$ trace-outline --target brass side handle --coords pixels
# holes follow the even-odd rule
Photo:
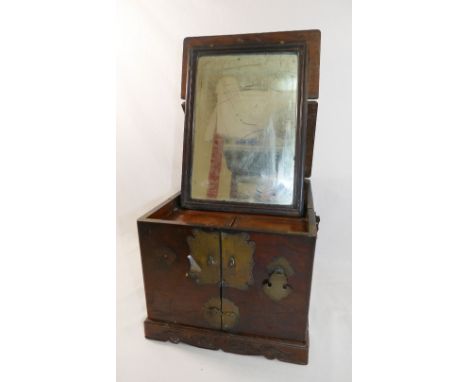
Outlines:
[[[270,275],[268,279],[264,281],[263,286],[263,290],[266,295],[270,298],[275,301],[279,301],[287,297],[291,293],[292,289],[288,282],[287,274],[285,270],[280,267],[276,267]]]

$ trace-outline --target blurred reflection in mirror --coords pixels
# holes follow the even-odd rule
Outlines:
[[[193,129],[193,152],[191,184],[191,198],[202,199],[284,205],[292,205],[293,198],[298,97],[298,58],[296,53],[270,53],[268,54],[233,54],[204,56],[198,57],[195,90]]]

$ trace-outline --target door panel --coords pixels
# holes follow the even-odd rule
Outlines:
[[[220,261],[219,232],[206,230],[197,230],[187,227],[144,222],[140,222],[138,226],[140,235],[140,242],[148,315],[149,319],[158,320],[195,326],[199,327],[221,329],[220,289]]]

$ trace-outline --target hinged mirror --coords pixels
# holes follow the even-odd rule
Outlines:
[[[308,41],[285,41],[284,35],[264,42],[239,39],[231,43],[222,37],[211,37],[210,44],[197,44],[187,47],[184,57],[187,64],[186,110],[181,204],[186,208],[285,215],[301,215],[303,207],[303,187],[308,93],[307,78]]]

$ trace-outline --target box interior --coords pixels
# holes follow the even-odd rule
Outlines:
[[[157,220],[167,222],[180,223],[188,225],[203,226],[255,231],[256,230],[272,232],[291,233],[301,233],[305,234],[310,233],[310,214],[306,213],[304,217],[293,217],[277,216],[226,212],[194,210],[184,209],[180,207],[180,197],[177,195],[147,215],[144,219]]]

